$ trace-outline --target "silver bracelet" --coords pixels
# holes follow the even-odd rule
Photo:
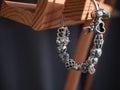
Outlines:
[[[96,8],[96,11],[95,12],[91,14],[92,20],[93,18],[93,23],[90,24],[90,26],[82,28],[87,30],[91,31],[89,32],[94,31],[95,33],[95,34],[93,42],[93,46],[91,50],[90,51],[89,57],[83,63],[79,64],[76,63],[75,60],[71,59],[67,51],[67,45],[69,44],[70,40],[69,38],[70,32],[67,26],[64,26],[64,16],[62,16],[62,25],[57,31],[57,37],[56,42],[58,46],[57,47],[59,55],[59,56],[61,59],[64,64],[65,62],[65,67],[68,69],[72,69],[83,72],[84,73],[90,72],[88,73],[93,74],[94,74],[96,70],[95,71],[95,66],[98,62],[99,57],[101,57],[102,53],[102,49],[104,42],[103,34],[105,33],[106,29],[105,30],[105,25],[102,19],[107,18],[111,17],[110,16],[110,14],[106,11],[102,9],[101,10],[99,6],[96,1],[97,0],[93,0],[93,2]]]

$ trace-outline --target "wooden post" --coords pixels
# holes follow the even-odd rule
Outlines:
[[[78,42],[78,46],[76,50],[75,57],[76,62],[79,63],[77,62],[81,63],[85,61],[89,48],[89,47],[91,43],[91,41],[93,37],[93,32],[92,32],[88,34],[85,33],[88,33],[84,30],[83,30],[81,35],[80,36],[80,40]],[[81,75],[81,72],[71,71],[73,70],[71,70],[68,75],[68,76],[64,90],[76,90],[77,89],[78,83],[80,79]],[[92,83],[94,75],[92,75],[88,74],[87,77],[86,84],[85,82],[84,90],[90,90]],[[89,23],[87,19],[84,23],[85,25],[85,26],[90,24],[90,21]],[[100,7],[105,8],[104,4],[100,4]],[[101,1],[100,3],[104,1],[102,0]],[[107,19],[106,21],[108,21]]]
[[[75,54],[74,61],[75,59],[77,63],[81,63],[85,61],[87,53],[88,49],[89,51],[89,47],[91,43],[92,42],[90,42],[93,36],[93,32],[91,32],[87,34],[87,31],[83,30],[81,34],[78,42],[78,46]],[[64,90],[76,90],[76,89],[78,85],[79,79],[80,81],[81,72],[71,70],[68,75],[68,76]]]

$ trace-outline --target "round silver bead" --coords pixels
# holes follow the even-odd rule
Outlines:
[[[97,16],[98,17],[102,17],[103,16],[103,12],[104,11],[100,10],[96,12]]]
[[[90,57],[89,59],[88,57],[88,62],[91,64],[97,64],[98,62],[98,58],[96,57]]]
[[[92,12],[91,17],[94,18],[99,18],[103,16],[103,11],[102,10],[98,10],[100,11]]]
[[[96,57],[100,57],[102,54],[102,49],[100,48],[96,49],[92,49],[91,51],[91,54]]]
[[[90,74],[94,74],[96,70],[94,64],[92,64],[88,67],[88,71]]]

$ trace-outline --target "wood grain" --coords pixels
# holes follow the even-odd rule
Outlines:
[[[3,1],[2,8],[1,6],[0,16],[2,16],[4,17],[15,21],[29,26],[33,28],[33,29],[37,31],[50,29],[51,28],[56,28],[60,26],[61,22],[62,13],[64,14],[65,18],[65,25],[71,25],[81,23],[83,23],[86,19],[89,20],[91,19],[91,12],[95,9],[93,3],[92,5],[91,0],[38,0],[38,3],[36,4],[23,3],[19,2],[7,1]],[[103,6],[103,8],[106,8],[109,12],[111,11],[111,7],[108,5],[101,3],[99,4]]]
[[[26,25],[30,26],[32,24],[32,20],[33,18],[31,10],[33,10],[33,7],[32,9],[31,7],[29,11],[25,9],[29,7],[30,6],[25,5],[27,4],[19,3],[21,4],[17,3],[18,7],[16,7],[15,7],[16,6],[15,1],[13,4],[13,2],[6,1],[8,2],[3,2],[2,5],[0,13],[0,16],[2,16],[11,20],[13,20],[17,22],[19,22]],[[24,6],[26,7],[20,8],[19,6],[22,4]],[[14,3],[15,4],[15,5],[14,7]]]

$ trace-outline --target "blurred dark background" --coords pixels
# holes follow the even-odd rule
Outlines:
[[[38,32],[34,31],[29,27],[4,18],[0,16],[0,90],[63,90],[68,73],[68,72],[64,67],[64,65],[59,58],[57,53],[55,39],[56,41],[56,29],[42,31]],[[100,61],[99,62],[97,70],[92,86],[91,90],[120,90],[120,69],[119,71],[120,65],[120,46],[119,41],[120,43],[120,36],[119,32],[120,26],[120,17],[115,17],[117,18],[112,18],[110,22],[109,31],[107,35],[103,49],[104,51]],[[72,26],[68,26],[71,32],[71,37],[70,35],[71,42],[68,49],[71,57],[73,57],[76,47],[77,43],[81,30],[82,25],[76,25]],[[12,0],[15,1],[19,1],[23,2],[36,3],[36,0]],[[117,2],[115,8],[120,11],[120,0],[117,0]],[[81,86],[81,82],[79,85],[79,90],[82,90]]]

